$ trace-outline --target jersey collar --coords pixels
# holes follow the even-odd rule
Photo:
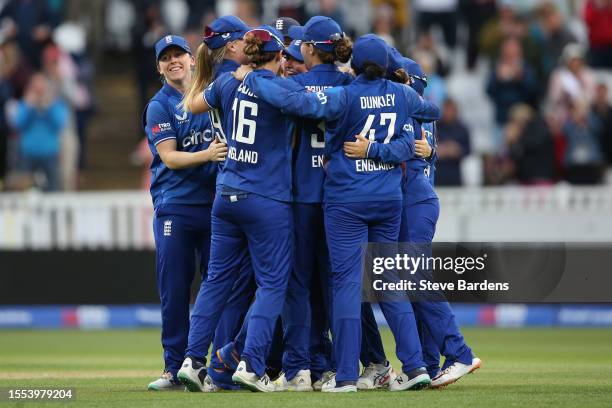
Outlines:
[[[266,69],[255,69],[257,70],[252,71],[259,74],[259,76],[266,77],[273,77],[277,76],[270,70]]]
[[[356,83],[368,83],[379,82],[385,79],[383,78],[379,78],[371,80],[368,79],[365,75],[366,74],[361,74],[357,76],[353,82]]]
[[[339,71],[336,65],[332,64],[318,64],[310,69],[308,72],[339,72]]]
[[[166,82],[164,82],[164,84],[162,88],[163,93],[170,97],[175,97],[179,99],[183,99],[183,94],[173,87]]]

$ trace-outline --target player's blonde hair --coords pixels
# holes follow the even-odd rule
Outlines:
[[[185,93],[181,102],[182,108],[188,111],[192,111],[193,102],[204,90],[212,81],[214,73],[214,67],[218,64],[222,62],[225,57],[226,51],[226,46],[215,49],[210,49],[203,41],[196,51],[195,64],[195,68],[191,84]]]

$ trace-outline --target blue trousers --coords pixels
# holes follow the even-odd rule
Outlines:
[[[227,302],[215,331],[211,360],[211,368],[219,370],[225,370],[224,366],[219,360],[215,351],[224,346],[235,339],[241,328],[250,306],[253,301],[257,287],[255,281],[254,274],[248,249],[244,249],[242,261],[241,259],[239,276],[232,289],[232,292]]]
[[[466,364],[471,364],[473,356],[462,335],[456,322],[454,314],[448,302],[434,301],[413,302],[413,305],[423,351],[423,358],[431,378],[435,376],[439,370],[440,355],[445,355],[445,367],[456,361]],[[436,198],[420,203],[403,206],[399,241],[429,245],[419,245],[420,249],[428,251],[425,256],[431,256],[431,246],[439,213],[439,202]],[[368,344],[371,350],[362,350],[362,359],[377,363],[385,360],[378,360],[384,353],[373,315],[365,313],[361,315],[364,320],[364,337],[368,337]],[[431,271],[420,271],[423,273],[431,277]]]
[[[291,268],[293,245],[293,225],[290,204],[274,200],[251,193],[239,193],[231,195],[217,195],[213,205],[211,221],[212,229],[212,237],[208,277],[201,287],[192,313],[188,347],[185,355],[204,359],[211,343],[220,317],[231,294],[235,282],[239,277],[245,247],[249,251],[257,288],[255,301],[252,306],[244,350],[241,357],[249,362],[255,373],[260,376],[264,375],[266,355],[269,350],[276,321],[284,304],[288,280]]]
[[[293,268],[289,282],[285,306],[282,314],[284,333],[283,369],[288,380],[293,379],[299,370],[314,368],[315,377],[320,377],[323,372],[330,369],[329,347],[326,348],[326,341],[329,330],[328,308],[329,302],[329,259],[325,236],[322,204],[293,203],[293,208],[295,244]],[[311,366],[314,357],[315,367]]]
[[[157,281],[161,303],[162,321],[162,331],[161,336],[164,353],[165,368],[175,376],[181,366],[187,345],[189,329],[189,318],[190,290],[198,265],[203,281],[206,277],[210,248],[211,226],[211,205],[161,205],[155,211],[153,224],[156,247]]]
[[[283,332],[281,319],[279,318],[276,323],[271,344],[268,353],[268,357],[266,361],[266,368],[279,373],[282,369],[283,341]],[[238,333],[233,340],[234,344],[234,349],[241,355],[245,347],[246,339],[248,331],[248,325],[252,312],[252,305],[248,311],[243,323]]]
[[[389,243],[397,241],[401,216],[401,201],[340,203],[326,203],[324,207],[326,232],[331,262],[333,284],[332,305],[332,331],[334,338],[334,355],[337,367],[336,381],[357,381],[359,374],[359,360],[362,336],[361,313],[361,296],[363,255],[363,246],[369,242]],[[403,370],[407,372],[424,366],[413,309],[409,301],[380,302],[381,307],[395,338],[397,355],[403,365]]]

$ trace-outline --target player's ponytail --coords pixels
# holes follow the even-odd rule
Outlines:
[[[226,48],[225,46],[214,50],[209,49],[206,43],[202,42],[196,51],[195,64],[195,70],[193,76],[192,82],[189,88],[186,92],[181,103],[181,108],[191,111],[191,109],[193,102],[204,90],[212,81],[214,73],[214,67],[224,59]]]
[[[350,60],[352,53],[352,42],[349,37],[344,36],[337,40],[333,41],[333,47],[334,47],[332,52],[327,52],[315,46],[314,49],[315,53],[320,60],[324,64],[331,64],[337,61],[342,63],[346,63]]]
[[[393,72],[393,75],[389,78],[391,81],[403,84],[409,84],[410,78],[407,72],[402,68],[399,69]]]
[[[244,53],[249,59],[250,64],[256,68],[264,64],[273,60],[279,54],[276,52],[263,52],[264,43],[261,39],[254,35],[248,35],[244,38],[245,42]]]
[[[352,42],[350,38],[344,36],[344,37],[334,42],[334,56],[336,60],[342,63],[347,63],[350,59],[352,55]]]

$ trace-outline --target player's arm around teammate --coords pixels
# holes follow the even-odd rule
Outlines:
[[[194,61],[186,41],[179,36],[165,36],[156,45],[156,66],[164,81],[162,88],[150,101],[143,116],[144,126],[153,159],[152,164],[151,193],[155,210],[154,217],[154,234],[156,245],[157,279],[162,311],[162,344],[164,351],[165,370],[161,377],[149,384],[149,390],[168,390],[178,386],[176,375],[186,348],[189,325],[189,311],[190,289],[196,268],[195,259],[199,255],[201,275],[206,275],[210,243],[210,215],[216,169],[215,161],[224,160],[227,150],[225,144],[217,142],[206,132],[208,121],[204,116],[195,116],[177,107],[185,90],[191,82],[191,71]]]
[[[436,106],[423,101],[412,89],[384,80],[388,59],[385,42],[371,36],[357,40],[353,52],[353,67],[359,76],[350,85],[309,94],[302,92],[287,92],[283,87],[252,75],[246,75],[245,85],[261,98],[283,109],[289,113],[307,117],[340,120],[333,133],[326,137],[326,152],[329,157],[324,190],[324,205],[326,232],[332,266],[333,282],[333,319],[334,349],[338,372],[336,377],[324,385],[323,392],[355,392],[358,375],[361,328],[360,310],[361,300],[361,246],[368,242],[397,242],[401,212],[400,167],[367,160],[353,160],[346,158],[342,151],[343,142],[353,140],[355,134],[367,135],[372,142],[387,143],[399,135],[410,114],[433,121],[439,117],[439,110]],[[423,366],[414,317],[409,302],[383,302],[382,307],[397,341],[398,356],[403,364],[401,379],[392,390],[415,389],[428,384],[429,378]]]
[[[312,391],[312,379],[317,390],[321,389],[323,373],[331,371],[331,344],[329,338],[330,285],[329,262],[323,218],[323,185],[324,179],[323,158],[325,147],[325,121],[303,119],[298,121],[298,131],[293,163],[293,189],[294,195],[293,210],[295,245],[293,266],[283,313],[284,338],[283,373],[276,382],[279,389],[297,391]],[[339,24],[329,17],[314,16],[303,26],[289,27],[289,34],[294,40],[285,52],[286,58],[294,61],[286,63],[293,69],[286,67],[285,72],[292,72],[300,66],[295,62],[301,59],[305,73],[300,74],[287,77],[308,89],[315,91],[348,84],[354,80],[351,76],[341,72],[334,63],[347,63],[352,53],[352,43],[344,34]]]
[[[413,121],[414,131],[422,136],[416,141],[416,155],[406,162],[406,173],[402,191],[404,195],[399,240],[404,249],[416,248],[419,254],[431,255],[431,243],[434,235],[439,212],[439,202],[431,181],[433,177],[435,158],[435,124]],[[428,300],[428,298],[418,299],[413,304],[423,351],[423,357],[432,380],[432,387],[441,387],[456,381],[463,376],[479,368],[480,360],[474,357],[461,334],[449,304],[443,299]],[[410,84],[421,96],[427,83],[426,77],[418,64],[407,58],[402,57],[400,62],[402,72],[408,74],[408,78],[402,75],[393,75],[394,81]],[[362,354],[373,358],[384,353],[378,330],[370,310],[362,315],[364,322],[364,337],[370,346],[369,350],[362,350]],[[439,367],[440,353],[446,357],[445,368],[441,373]],[[419,273],[426,279],[432,279],[431,272],[420,269]],[[364,148],[364,143],[358,140],[357,144]]]
[[[228,141],[229,152],[223,171],[224,176],[213,205],[211,257],[208,278],[202,287],[192,315],[188,349],[183,367],[189,367],[195,358],[204,364],[205,352],[196,356],[193,350],[208,350],[216,326],[239,272],[239,261],[244,250],[248,249],[252,261],[258,289],[248,326],[246,342],[240,363],[232,378],[248,388],[258,391],[275,391],[275,386],[265,374],[265,362],[272,338],[274,326],[283,306],[292,260],[293,236],[291,210],[291,141],[294,126],[292,120],[275,108],[258,99],[238,81],[228,74],[222,74],[205,90],[201,106],[202,110],[220,109],[225,129],[233,129]],[[263,26],[245,34],[245,52],[256,69],[252,74],[274,79],[280,68],[284,46],[281,34],[271,27]],[[192,370],[185,368],[185,382],[191,381]]]
[[[189,387],[190,391],[214,391],[219,388],[229,390],[233,390],[238,388],[231,378],[237,364],[232,354],[233,346],[232,341],[240,329],[247,311],[253,300],[256,288],[252,266],[248,251],[245,250],[240,263],[240,272],[215,331],[212,356],[208,373],[209,378],[204,378],[200,387]],[[245,33],[251,29],[237,16],[222,16],[212,22],[205,28],[203,40],[196,53],[196,65],[193,84],[185,96],[184,102],[188,107],[195,99],[202,100],[202,93],[207,86],[222,74],[236,70],[240,65],[249,63],[248,58],[244,52],[245,42],[243,38]],[[222,124],[220,111],[214,110],[209,113],[211,121],[211,130],[217,139],[226,141],[226,134],[231,136],[231,129],[225,129]],[[217,177],[218,186],[223,176],[223,163],[221,163]],[[229,343],[226,358],[222,360],[219,356],[225,353],[223,347]],[[202,298],[196,301],[196,306],[207,300]],[[193,354],[207,354],[204,350],[197,351]]]

